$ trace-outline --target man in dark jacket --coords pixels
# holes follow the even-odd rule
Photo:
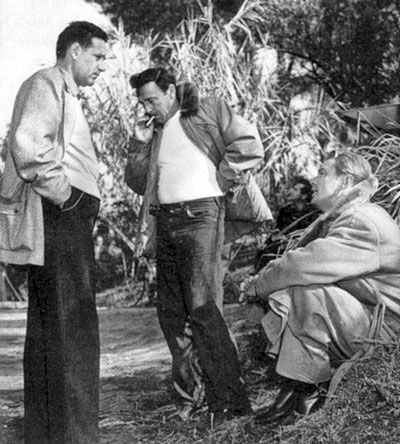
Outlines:
[[[201,401],[201,380],[204,380],[206,402],[211,414],[211,424],[250,412],[251,408],[241,376],[237,352],[222,315],[222,282],[221,251],[224,240],[225,193],[240,179],[244,172],[258,164],[263,155],[262,145],[256,129],[232,111],[225,101],[215,97],[199,100],[193,87],[187,84],[183,87],[177,86],[174,76],[161,68],[153,68],[131,77],[131,83],[145,112],[143,119],[136,122],[126,173],[127,182],[135,192],[145,195],[141,216],[139,242],[143,240],[142,236],[156,221],[157,284],[158,300],[157,305],[159,321],[173,358],[173,381],[179,392],[199,405]],[[203,374],[193,378],[194,365],[187,367],[184,356],[188,341],[188,326],[193,336],[193,344]]]
[[[315,206],[311,202],[313,193],[311,183],[303,177],[297,176],[294,180],[287,196],[288,204],[280,208],[276,221],[276,227],[278,231],[272,231],[261,248],[257,251],[254,265],[256,273],[267,265],[269,261],[275,259],[281,255],[287,247],[290,236],[293,232],[307,228],[318,216],[319,212]]]

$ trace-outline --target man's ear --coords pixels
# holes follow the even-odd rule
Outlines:
[[[176,99],[176,89],[175,85],[171,84],[168,86],[167,93],[169,98],[173,100]]]
[[[81,52],[82,48],[80,44],[77,41],[70,46],[69,51],[71,55],[71,56],[74,60],[78,57]]]

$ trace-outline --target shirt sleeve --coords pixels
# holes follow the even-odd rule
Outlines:
[[[379,269],[380,265],[379,248],[379,231],[373,222],[365,217],[354,215],[350,217],[341,217],[333,223],[325,238],[319,238],[311,242],[307,246],[286,252],[280,259],[270,262],[268,266],[260,272],[256,285],[257,294],[264,298],[275,291],[297,285],[304,286],[326,284],[331,284],[339,281],[353,278],[371,273]]]

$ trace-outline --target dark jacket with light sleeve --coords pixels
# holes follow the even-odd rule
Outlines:
[[[185,84],[182,95],[182,101],[180,121],[186,134],[191,141],[208,156],[217,168],[217,180],[223,192],[225,192],[238,182],[244,172],[253,168],[263,159],[263,147],[256,127],[234,112],[223,98],[213,97],[198,99],[197,92],[191,84]],[[157,162],[162,133],[162,127],[156,127],[152,139],[148,144],[140,143],[133,139],[130,142],[129,156],[125,173],[125,178],[128,185],[137,193],[145,196],[141,214],[141,231],[145,232],[150,224],[148,211],[150,203],[157,204]],[[245,224],[238,222],[244,230],[249,231],[249,223]]]

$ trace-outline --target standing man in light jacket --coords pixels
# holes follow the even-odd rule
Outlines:
[[[263,148],[256,128],[234,113],[224,100],[214,97],[199,99],[193,85],[177,86],[175,76],[162,68],[152,68],[131,77],[131,84],[144,108],[145,117],[135,123],[134,134],[126,171],[126,181],[135,192],[145,195],[139,232],[149,226],[149,218],[154,217],[157,227],[157,305],[159,321],[173,358],[173,381],[179,392],[193,395],[199,387],[199,381],[186,374],[193,370],[185,366],[185,342],[187,338],[185,326],[189,325],[205,384],[205,398],[210,412],[211,427],[233,417],[248,414],[251,409],[241,374],[237,353],[222,315],[222,282],[221,251],[224,241],[224,220],[225,210],[224,195],[246,171],[257,165],[263,157]]]
[[[100,194],[97,183],[98,165],[87,122],[81,107],[79,86],[92,86],[105,68],[107,33],[89,22],[72,22],[58,37],[56,53],[58,61],[54,67],[38,71],[23,83],[16,98],[11,125],[10,144],[0,188],[0,261],[17,264],[28,264],[29,305],[24,360],[25,444],[98,444],[99,364],[99,336],[94,287],[94,260],[92,230],[99,206]]]

